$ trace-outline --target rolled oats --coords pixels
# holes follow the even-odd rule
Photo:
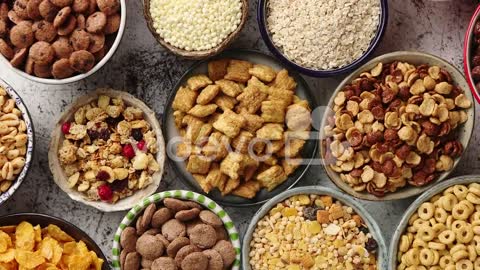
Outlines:
[[[21,111],[16,107],[15,100],[9,96],[7,94],[6,90],[0,87],[0,193],[6,192],[11,186],[17,175],[22,171],[25,164],[25,159],[28,137],[26,133],[26,125],[21,116]]]
[[[375,0],[356,0],[334,1],[304,0],[300,1],[282,0],[269,0],[267,6],[266,23],[273,42],[283,53],[288,58],[300,65],[311,69],[324,70],[339,68],[349,64],[359,58],[368,48],[377,31],[380,15],[380,2]],[[383,70],[380,65],[379,70]]]
[[[65,122],[62,127],[65,138],[58,152],[58,156],[64,171],[68,177],[68,183],[69,187],[85,194],[88,199],[95,201],[102,200],[110,203],[114,203],[123,198],[130,196],[135,192],[148,186],[152,181],[152,175],[161,169],[154,156],[158,150],[156,137],[149,124],[144,118],[142,111],[125,103],[121,98],[115,98],[105,95],[101,95],[95,100],[77,109],[74,114],[73,122]],[[20,136],[18,140],[24,140]]]
[[[463,146],[455,137],[456,129],[468,120],[467,109],[472,108],[472,102],[452,80],[450,74],[439,67],[425,65],[415,66],[408,63],[396,62],[392,63],[378,63],[372,70],[363,73],[338,93],[333,102],[333,112],[324,128],[325,133],[324,146],[326,148],[328,165],[334,171],[340,174],[340,178],[357,191],[366,191],[380,197],[389,192],[393,192],[407,185],[422,186],[431,182],[441,173],[453,169],[454,159],[463,153]],[[361,160],[358,153],[366,153]],[[353,148],[353,153],[346,151]]]

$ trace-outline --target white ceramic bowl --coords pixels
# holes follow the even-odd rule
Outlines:
[[[357,192],[340,178],[339,174],[331,169],[327,164],[323,163],[325,169],[328,175],[333,182],[344,191],[357,198],[374,201],[395,200],[411,197],[419,194],[429,189],[433,184],[438,183],[446,179],[459,163],[469,145],[473,132],[475,117],[474,99],[464,76],[458,69],[446,61],[436,56],[421,52],[399,51],[382,55],[371,60],[342,81],[332,95],[328,105],[329,108],[333,108],[334,100],[338,92],[342,91],[345,85],[349,83],[354,79],[358,77],[362,72],[369,71],[379,62],[388,63],[395,61],[401,61],[419,65],[422,64],[436,65],[448,71],[452,77],[454,83],[462,89],[468,99],[472,101],[472,107],[467,110],[468,117],[468,121],[459,127],[457,131],[458,136],[458,140],[463,144],[464,150],[460,158],[455,159],[453,168],[449,171],[441,173],[435,181],[422,187],[407,186],[392,193],[386,193],[384,197],[377,197],[366,192]],[[320,155],[324,160],[325,154],[325,148],[321,140],[325,137],[324,127],[327,125],[328,116],[330,116],[329,112],[326,112],[323,117],[320,132]]]
[[[32,81],[45,84],[56,85],[60,85],[67,84],[79,81],[84,79],[90,76],[95,73],[103,67],[110,59],[116,51],[122,39],[125,30],[127,13],[126,2],[125,0],[120,0],[120,14],[121,16],[120,27],[116,35],[112,45],[109,49],[105,55],[91,70],[86,73],[75,75],[75,76],[63,79],[53,79],[41,78],[28,74],[20,69],[14,68],[4,56],[0,54],[0,62],[2,62],[2,65],[6,66],[14,71],[21,76]]]
[[[158,188],[164,171],[165,155],[165,147],[163,135],[158,121],[153,111],[149,108],[143,102],[126,92],[109,89],[99,89],[89,94],[81,97],[74,101],[64,112],[58,121],[52,132],[48,156],[49,160],[49,166],[56,184],[74,200],[96,208],[101,211],[108,212],[122,211],[130,209],[144,198],[154,193]],[[112,97],[119,97],[123,99],[126,104],[135,106],[144,112],[145,119],[151,126],[152,130],[156,135],[158,147],[158,152],[156,156],[157,161],[160,167],[159,171],[152,175],[153,181],[150,185],[143,189],[137,191],[130,196],[120,200],[114,204],[107,203],[102,201],[94,201],[88,200],[84,194],[68,187],[68,178],[61,165],[58,156],[58,152],[64,140],[64,136],[61,130],[62,124],[68,121],[72,121],[75,111],[79,108],[97,99],[99,95],[106,95]]]
[[[384,269],[396,270],[398,261],[397,260],[398,247],[400,242],[401,237],[405,231],[408,225],[409,220],[414,213],[416,213],[421,204],[431,200],[431,198],[440,193],[441,193],[448,188],[455,185],[467,185],[471,183],[480,183],[480,175],[467,175],[453,178],[445,182],[436,185],[424,193],[414,201],[406,211],[399,224],[396,229],[390,244],[389,253],[389,257],[388,268],[381,268]]]
[[[253,237],[253,233],[259,221],[274,207],[278,204],[293,196],[305,194],[307,195],[311,194],[324,195],[330,196],[345,205],[353,208],[354,212],[358,214],[364,221],[373,237],[377,242],[378,246],[377,253],[377,269],[383,270],[386,269],[388,257],[387,254],[388,250],[387,249],[382,231],[373,218],[360,204],[358,201],[345,194],[330,188],[313,186],[290,189],[280,194],[271,199],[262,206],[253,217],[243,238],[242,249],[242,264],[243,270],[251,270],[249,261],[250,247],[250,243]]]
[[[112,251],[113,258],[112,263],[114,270],[120,270],[120,254],[121,252],[120,237],[123,230],[130,225],[134,226],[136,218],[140,214],[151,204],[156,204],[167,198],[176,198],[182,200],[188,200],[196,202],[202,205],[206,209],[211,211],[217,215],[221,219],[228,234],[231,242],[236,252],[236,259],[229,270],[240,270],[240,259],[241,247],[239,234],[233,221],[222,207],[217,203],[205,196],[191,191],[183,190],[172,190],[158,193],[146,198],[128,212],[120,224],[114,236]]]

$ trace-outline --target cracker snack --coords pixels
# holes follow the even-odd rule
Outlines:
[[[80,240],[78,242],[56,225],[52,225],[42,228],[38,225],[36,226],[24,221],[17,225],[7,226],[0,227],[0,269],[56,269],[101,270],[104,262],[95,252],[89,250],[84,242]]]
[[[189,78],[184,86],[179,88],[172,105],[176,127],[184,140],[177,146],[177,156],[185,158],[187,170],[192,174],[204,191],[208,193],[215,188],[219,189],[224,196],[230,194],[246,198],[253,198],[262,187],[271,191],[286,180],[301,163],[300,153],[309,135],[311,120],[309,104],[295,95],[296,83],[286,70],[277,71],[268,66],[235,59],[221,59],[208,62],[208,74],[199,74]]]

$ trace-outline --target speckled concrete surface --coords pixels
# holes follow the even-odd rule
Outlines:
[[[0,214],[5,214],[30,211],[51,214],[61,217],[81,227],[100,244],[104,251],[109,257],[113,234],[125,212],[105,214],[70,200],[54,183],[48,168],[47,155],[50,133],[61,112],[73,99],[97,87],[108,86],[119,89],[125,89],[144,101],[155,110],[160,118],[168,95],[176,81],[193,62],[180,59],[168,53],[158,45],[147,29],[142,13],[143,7],[141,1],[128,0],[128,23],[125,35],[118,51],[111,61],[97,74],[79,83],[63,86],[51,86],[33,83],[22,78],[5,66],[0,66],[0,76],[15,88],[24,99],[33,117],[36,131],[36,153],[33,168],[28,178],[17,192],[13,198],[0,207]],[[432,53],[443,57],[462,69],[462,52],[463,36],[469,20],[475,9],[475,0],[430,1],[426,0],[390,0],[390,15],[388,28],[381,44],[375,53],[376,55],[397,50],[417,50]],[[389,242],[402,213],[412,200],[381,203],[362,202],[376,219]],[[251,48],[267,51],[257,31],[256,14],[256,1],[250,0],[251,4],[249,20],[238,41],[234,43],[233,48]],[[462,164],[456,169],[453,175],[471,174],[480,173],[479,150],[478,146],[480,129],[477,125],[471,145]],[[319,79],[307,78],[308,83],[315,92],[317,101],[321,104],[326,103],[331,93],[342,78]],[[226,208],[242,233],[246,230],[249,220],[258,208]],[[316,166],[311,168],[299,185],[310,185],[333,186],[321,167]],[[168,189],[184,187],[167,165],[167,170],[164,179]]]

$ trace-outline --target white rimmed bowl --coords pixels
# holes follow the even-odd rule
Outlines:
[[[173,190],[171,191],[166,191],[155,194],[145,199],[130,210],[121,222],[114,236],[112,251],[112,264],[114,270],[120,270],[120,255],[121,251],[120,236],[123,230],[127,227],[133,224],[139,214],[141,214],[145,208],[152,204],[160,203],[164,198],[176,198],[182,200],[188,200],[196,202],[202,205],[206,209],[211,211],[217,215],[222,221],[236,252],[236,258],[230,270],[240,270],[240,261],[241,245],[239,235],[234,223],[224,209],[217,203],[206,196],[191,191],[183,190]]]
[[[151,195],[157,190],[163,175],[165,158],[165,147],[164,140],[160,125],[153,111],[143,102],[126,92],[109,89],[99,89],[91,93],[80,97],[71,104],[64,112],[55,126],[52,132],[48,156],[49,160],[49,166],[56,184],[74,200],[96,208],[101,211],[108,212],[123,211],[131,208],[144,198]],[[58,151],[63,143],[64,137],[61,128],[62,124],[73,119],[73,115],[77,109],[97,99],[99,95],[106,95],[112,97],[118,97],[123,99],[126,104],[134,106],[142,110],[146,121],[151,125],[152,130],[156,135],[158,147],[158,152],[156,156],[157,161],[160,167],[159,171],[152,175],[153,181],[148,187],[137,191],[132,195],[120,200],[114,204],[107,203],[102,201],[91,201],[86,198],[84,194],[68,187],[67,177],[60,163],[58,156]]]
[[[34,136],[35,138],[33,122],[27,107],[24,102],[15,90],[11,86],[1,79],[0,80],[0,87],[4,88],[9,96],[15,100],[16,106],[22,113],[22,117],[25,123],[27,128],[26,132],[27,136],[27,149],[25,157],[25,164],[22,170],[15,180],[11,187],[5,192],[0,195],[0,205],[7,201],[15,192],[20,186],[27,176],[30,169],[33,158],[34,152]]]
[[[440,183],[432,187],[415,200],[406,211],[396,229],[390,244],[389,253],[389,257],[388,268],[383,268],[385,269],[396,270],[398,261],[397,260],[398,247],[400,242],[400,238],[406,229],[410,218],[414,213],[416,213],[421,204],[430,200],[431,198],[447,189],[448,188],[455,185],[467,185],[471,183],[480,183],[480,175],[467,175],[453,178],[445,182]]]
[[[449,171],[441,173],[435,181],[422,187],[407,186],[392,193],[386,193],[384,197],[377,197],[366,192],[357,192],[340,178],[340,174],[332,170],[328,164],[323,163],[324,168],[330,178],[340,189],[357,198],[374,201],[383,201],[405,199],[422,193],[429,189],[433,185],[446,179],[459,163],[470,143],[474,127],[475,117],[474,99],[470,91],[466,80],[462,73],[456,68],[445,60],[433,55],[421,52],[405,51],[398,51],[379,56],[373,59],[358,69],[342,81],[332,95],[328,104],[328,108],[323,117],[320,132],[320,157],[325,160],[325,147],[322,141],[325,137],[324,127],[327,125],[328,118],[331,114],[335,98],[338,92],[342,91],[346,84],[350,83],[354,79],[358,77],[362,72],[369,71],[379,62],[388,63],[395,61],[407,62],[411,64],[426,64],[439,66],[449,72],[452,77],[454,84],[460,87],[464,92],[467,98],[472,101],[472,107],[467,110],[468,118],[467,122],[458,127],[457,134],[457,139],[462,143],[464,150],[460,158],[455,159],[453,168]]]
[[[373,237],[377,242],[378,246],[377,253],[377,269],[386,269],[388,257],[387,255],[388,251],[383,234],[373,217],[362,207],[358,201],[345,194],[330,188],[314,186],[309,186],[305,187],[295,188],[284,192],[271,199],[261,207],[253,217],[243,238],[242,251],[242,264],[243,270],[251,270],[249,261],[250,243],[253,238],[253,233],[259,221],[268,214],[270,210],[278,204],[293,196],[305,194],[307,195],[311,194],[324,195],[330,196],[334,199],[339,201],[343,204],[352,208],[364,221]]]
[[[75,75],[75,76],[63,79],[41,78],[28,74],[22,70],[19,69],[12,66],[9,62],[4,56],[0,54],[0,62],[5,66],[13,70],[18,74],[23,77],[29,80],[40,83],[54,85],[62,85],[71,83],[79,81],[84,79],[92,75],[102,68],[105,64],[109,61],[116,51],[122,39],[125,30],[127,13],[126,0],[120,0],[120,14],[121,18],[120,23],[120,27],[114,39],[113,38],[113,43],[105,55],[91,70],[86,73]]]

